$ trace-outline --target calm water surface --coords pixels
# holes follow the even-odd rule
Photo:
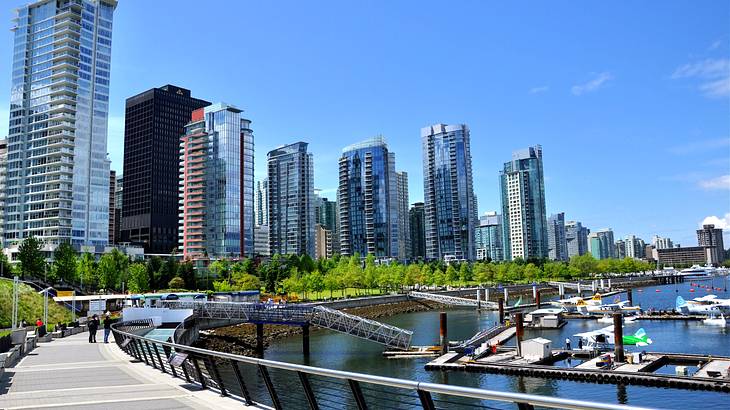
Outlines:
[[[568,398],[676,409],[730,409],[730,394],[661,388],[583,383],[561,380],[460,372],[425,371],[424,366],[430,359],[386,359],[382,357],[383,346],[331,331],[320,330],[310,333],[311,355],[305,359],[301,353],[302,337],[296,336],[275,342],[266,352],[267,359],[306,364],[314,366],[429,382],[442,383],[497,390],[556,396]],[[643,327],[654,343],[646,350],[657,351],[712,354],[730,356],[730,335],[727,328],[705,326],[698,322],[672,321],[644,321],[625,327],[625,333],[630,333]],[[439,322],[437,310],[392,316],[381,321],[414,331],[413,345],[433,345],[438,343]],[[704,289],[689,293],[690,283],[643,288],[641,292],[634,290],[634,302],[645,308],[667,309],[673,307],[677,294],[688,299],[708,294]],[[448,314],[448,331],[450,340],[462,340],[491,325],[497,320],[497,312],[479,313],[473,310],[449,309]],[[557,330],[526,331],[526,339],[539,336],[552,340],[555,346],[562,346],[566,338],[577,333],[601,328],[608,325],[586,320],[570,320],[564,328]],[[716,279],[715,287],[724,287],[721,279]],[[724,298],[730,297],[727,292],[714,292]]]

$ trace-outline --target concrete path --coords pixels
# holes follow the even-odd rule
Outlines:
[[[7,370],[0,380],[0,409],[56,408],[67,409],[120,409],[151,410],[174,409],[229,409],[245,407],[241,402],[230,398],[222,398],[218,394],[189,385],[183,380],[177,379],[136,361],[124,353],[113,343],[105,344],[101,343],[91,344],[87,342],[88,334],[85,333],[41,344],[15,367]],[[103,332],[98,332],[98,339],[102,340]]]

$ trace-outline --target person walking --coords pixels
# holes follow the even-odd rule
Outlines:
[[[566,348],[566,350],[571,350],[571,342],[569,338],[566,338],[565,342]]]
[[[93,315],[91,319],[88,321],[89,339],[89,343],[96,343],[96,333],[98,329],[99,324],[99,320],[97,316],[98,315]]]
[[[111,333],[111,325],[113,321],[109,312],[107,312],[104,318],[104,324],[103,322],[104,330],[104,343],[108,343],[109,334]]]

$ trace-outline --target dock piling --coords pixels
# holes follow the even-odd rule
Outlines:
[[[626,290],[628,303],[631,306],[633,306],[633,294],[632,289],[628,289]]]
[[[303,347],[302,345],[304,355],[307,356],[310,354],[310,333],[309,324],[306,324],[302,326],[303,338]]]
[[[442,354],[447,353],[448,349],[447,323],[447,312],[440,312],[440,342]]]
[[[507,302],[508,300],[508,288],[506,287],[505,286],[503,291],[504,295],[504,301]]]
[[[535,298],[536,308],[538,308],[539,310],[541,303],[541,299],[540,290],[536,290],[535,294]]]
[[[624,356],[623,333],[623,315],[620,313],[613,313],[614,330],[615,358],[615,362],[620,363],[624,363]]]
[[[516,312],[515,315],[516,328],[517,348],[517,355],[522,358],[521,344],[523,337],[524,333],[523,312]]]
[[[484,301],[487,302],[489,301],[489,295],[490,291],[489,288],[485,288],[485,294]]]
[[[262,323],[257,323],[256,326],[256,352],[259,357],[263,358],[264,348],[264,328]]]
[[[476,295],[477,304],[477,308],[478,310],[481,309],[481,292],[482,292],[481,288],[477,288]]]
[[[504,299],[499,297],[498,302],[499,322],[500,326],[502,324],[504,324]]]

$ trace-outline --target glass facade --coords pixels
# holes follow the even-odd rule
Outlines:
[[[567,248],[568,258],[575,256],[583,255],[588,252],[588,235],[591,231],[587,228],[582,226],[581,222],[575,221],[568,221],[565,225]]]
[[[269,191],[269,241],[271,254],[291,255],[291,254],[315,256],[315,219],[313,155],[307,152],[308,144],[304,142],[298,142],[290,145],[283,146],[271,151],[267,154]]]
[[[477,255],[477,260],[482,260],[503,261],[503,255],[502,224],[501,216],[495,212],[490,212],[480,217],[479,226],[476,230],[475,235],[475,243]]]
[[[477,204],[473,189],[469,128],[465,125],[450,125],[439,124],[421,129],[423,151],[424,181],[426,260],[442,259],[473,260],[476,256],[474,241],[474,235],[477,225]]]
[[[110,163],[107,157],[107,128],[113,12],[116,6],[115,0],[62,0],[49,2],[37,2],[18,9],[15,19],[8,152],[4,236],[7,244],[16,244],[24,238],[34,236],[49,244],[68,242],[76,245],[106,246],[109,241],[109,189]]]
[[[548,252],[550,260],[567,261],[568,259],[565,223],[564,213],[559,213],[550,216],[548,219]]]
[[[512,161],[505,163],[500,175],[500,180],[503,215],[504,256],[507,261],[517,258],[527,259],[532,258],[548,258],[547,216],[546,218],[542,150],[541,145],[513,152]]]
[[[203,108],[203,117],[188,124],[181,146],[182,164],[183,201],[182,230],[183,254],[191,257],[206,255],[211,258],[254,256],[254,186],[253,175],[254,149],[253,134],[250,128],[250,121],[241,117],[241,110],[229,105],[219,103]],[[198,115],[200,109],[192,114]]]
[[[363,256],[372,254],[376,257],[399,257],[398,203],[397,190],[397,178],[395,170],[395,155],[389,151],[384,139],[378,137],[344,148],[340,162],[338,199],[339,197],[341,226],[340,233],[340,249],[342,254],[348,256],[356,254]]]

